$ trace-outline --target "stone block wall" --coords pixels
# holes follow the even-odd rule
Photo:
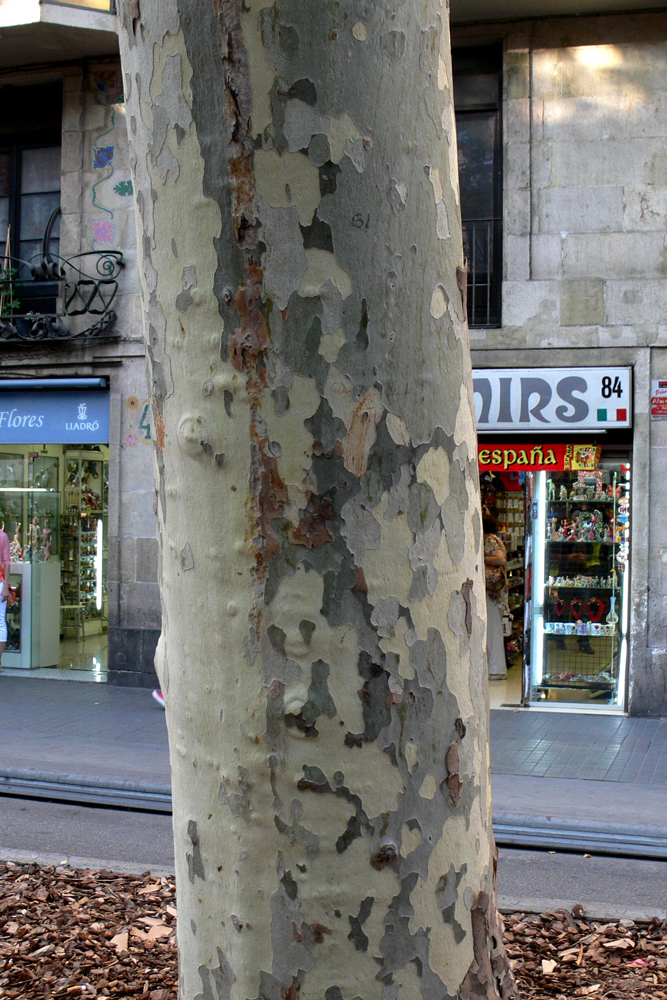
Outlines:
[[[471,330],[472,364],[477,366],[566,365],[632,364],[635,372],[633,543],[632,586],[633,628],[629,711],[634,714],[667,714],[667,499],[663,489],[667,441],[667,424],[649,420],[650,379],[667,378],[667,28],[664,14],[658,12],[457,26],[453,31],[453,45],[504,42],[502,129],[503,133],[503,272],[501,329]]]
[[[124,262],[114,303],[117,319],[113,332],[119,337],[54,345],[5,345],[0,362],[0,377],[7,378],[17,374],[44,377],[107,376],[110,384],[111,422],[109,449],[108,601],[109,679],[111,683],[147,687],[157,684],[152,661],[161,625],[157,572],[157,550],[151,432],[136,254],[136,234],[121,72],[117,57],[17,71],[12,81],[19,85],[63,81],[60,254],[66,258],[92,251],[121,250]],[[81,258],[82,269],[94,272],[94,258]],[[90,315],[78,321],[82,327],[91,325]]]

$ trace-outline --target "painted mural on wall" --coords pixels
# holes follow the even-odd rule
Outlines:
[[[150,398],[140,399],[136,396],[129,396],[126,401],[127,428],[124,437],[124,443],[126,447],[134,448],[141,443],[150,445],[152,441],[150,414]]]
[[[99,70],[94,76],[94,98],[96,106],[104,108],[104,123],[95,136],[93,146],[92,167],[97,177],[92,187],[92,203],[97,213],[104,217],[91,220],[92,250],[114,245],[117,241],[112,192],[121,198],[130,197],[133,193],[132,183],[129,177],[116,177],[118,159],[114,160],[117,152],[119,135],[118,131],[117,114],[124,105],[119,70]]]

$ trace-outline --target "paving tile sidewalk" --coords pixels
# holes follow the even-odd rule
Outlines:
[[[531,814],[562,818],[577,817],[581,823],[598,821],[603,815],[627,826],[649,823],[667,828],[667,719],[654,720],[559,713],[495,711],[491,712],[491,750],[495,814]],[[75,777],[92,781],[169,788],[169,772],[165,714],[152,699],[150,691],[93,684],[0,676],[0,775],[17,773]]]
[[[26,772],[48,776],[107,779],[113,784],[126,783],[170,786],[170,772],[164,711],[153,701],[150,690],[109,686],[101,683],[83,683],[12,677],[0,674],[0,774]]]
[[[491,713],[492,771],[496,774],[526,775],[534,777],[596,780],[667,788],[667,719],[639,719],[615,716],[600,716],[532,711],[510,712],[497,709]]]

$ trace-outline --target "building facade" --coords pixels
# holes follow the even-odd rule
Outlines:
[[[0,127],[0,244],[4,261],[0,326],[0,514],[15,545],[12,578],[20,589],[20,601],[10,613],[10,638],[2,665],[8,669],[50,669],[55,676],[75,676],[73,669],[119,684],[154,686],[153,656],[160,626],[150,422],[138,280],[133,198],[114,9],[108,0],[74,4],[13,2],[0,3],[0,86],[4,103]]]
[[[514,608],[525,636],[522,673],[522,703],[623,710],[640,716],[667,713],[667,521],[663,488],[667,437],[662,400],[667,376],[667,345],[664,306],[667,290],[667,18],[664,11],[643,11],[644,4],[618,3],[452,2],[455,89],[460,143],[462,206],[470,265],[469,306],[481,463],[490,500],[497,500],[511,550],[516,549]],[[550,471],[530,449],[570,443],[594,447],[597,473],[555,461]],[[557,396],[564,379],[576,380],[566,404]]]
[[[667,524],[662,489],[667,442],[667,321],[662,311],[667,289],[667,16],[636,0],[451,0],[462,212],[468,261],[468,301],[484,494],[501,519],[510,547],[510,603],[515,623],[507,644],[520,669],[517,703],[658,715],[667,713]],[[0,84],[4,97],[0,134],[0,239],[5,260],[0,323],[0,513],[20,552],[15,575],[23,590],[22,609],[14,613],[14,667],[67,669],[72,646],[96,645],[95,668],[112,683],[150,686],[160,621],[149,402],[145,373],[132,186],[113,0],[70,3],[0,0]],[[88,434],[78,416],[100,407],[106,416],[99,430]],[[51,412],[50,430],[31,433],[30,415]],[[49,584],[42,564],[58,561],[61,575]],[[34,274],[24,262],[45,262]]]

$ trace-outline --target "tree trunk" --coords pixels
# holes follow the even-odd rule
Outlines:
[[[496,913],[489,785],[483,569],[470,363],[461,282],[462,253],[447,11],[437,0],[122,0],[120,21],[129,135],[133,151],[146,338],[153,389],[163,622],[157,665],[166,700],[172,765],[182,1000],[400,1000],[515,996]]]

